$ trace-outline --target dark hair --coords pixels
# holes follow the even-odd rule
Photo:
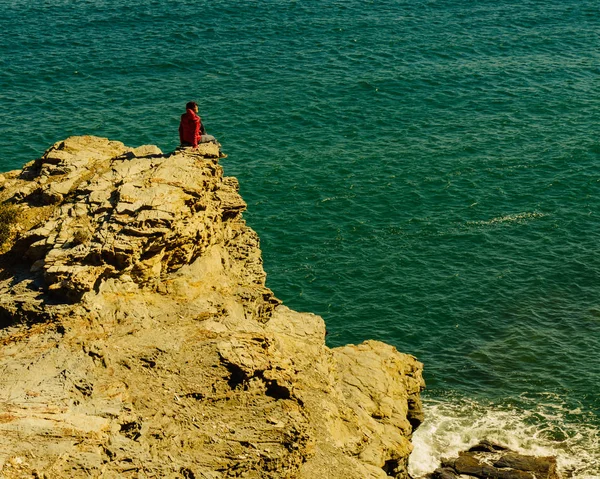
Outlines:
[[[197,103],[192,101],[191,101],[186,104],[186,109],[190,109],[193,110],[197,107]]]

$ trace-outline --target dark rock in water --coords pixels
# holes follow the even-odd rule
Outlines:
[[[462,452],[458,458],[450,459],[444,459],[442,462],[442,467],[454,469],[457,473],[470,475],[478,477],[481,477],[483,465],[473,453],[466,453]]]
[[[536,477],[558,477],[555,457],[540,457],[523,455],[515,453],[510,453],[503,456],[492,465],[498,468],[508,468],[517,469],[525,471],[530,471],[534,473]]]
[[[466,451],[459,453],[458,457],[450,459],[443,459],[441,467],[429,475],[427,479],[457,479],[461,476],[475,477],[481,479],[560,479],[555,457],[539,457],[520,454],[503,446],[487,441],[483,441]]]
[[[504,451],[508,450],[508,448],[491,442],[486,440],[484,440],[468,449],[468,452],[493,452]]]
[[[458,476],[456,472],[452,469],[448,468],[438,468],[431,474],[430,474],[428,479],[458,479]]]

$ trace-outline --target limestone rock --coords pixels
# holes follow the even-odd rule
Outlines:
[[[197,153],[206,157],[217,158],[219,157],[219,145],[212,143],[201,143],[197,145],[196,150]]]
[[[73,137],[58,143],[21,171],[4,174],[0,197],[19,208],[17,236],[5,245],[0,263],[0,477],[140,478],[144,477],[249,478],[405,478],[411,435],[422,419],[419,394],[424,386],[419,361],[375,340],[331,350],[325,344],[325,324],[320,317],[287,309],[266,286],[258,238],[241,217],[246,206],[234,178],[225,178],[214,151],[185,149],[164,155],[154,146],[132,147],[97,137]]]

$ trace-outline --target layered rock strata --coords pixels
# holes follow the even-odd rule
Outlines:
[[[325,327],[321,317],[286,309],[266,286],[258,238],[241,217],[245,206],[234,178],[224,178],[215,145],[164,155],[156,146],[129,148],[121,143],[94,137],[72,137],[55,145],[21,170],[0,175],[0,200],[4,208],[15,208],[16,223],[3,226],[9,233],[0,258],[0,478],[229,478],[406,478],[411,434],[421,421],[422,365],[413,358],[375,340],[330,350],[324,343]]]

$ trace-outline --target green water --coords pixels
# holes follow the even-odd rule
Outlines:
[[[331,346],[375,338],[391,343],[425,362],[427,421],[415,438],[420,454],[412,460],[415,473],[427,470],[440,455],[484,436],[497,437],[523,450],[558,453],[562,469],[577,478],[600,477],[600,261],[599,257],[600,117],[600,14],[597,2],[582,1],[307,1],[223,2],[126,0],[25,2],[0,0],[0,167],[7,171],[39,156],[51,144],[73,134],[103,135],[133,146],[151,142],[170,152],[176,145],[178,118],[186,101],[197,100],[209,132],[217,136],[230,157],[222,162],[227,174],[237,176],[249,208],[245,217],[261,238],[269,286],[291,308],[319,313],[327,321]]]

